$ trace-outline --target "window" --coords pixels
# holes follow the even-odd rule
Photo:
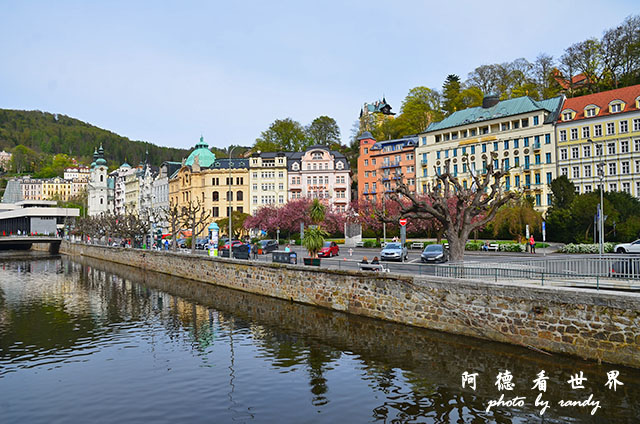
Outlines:
[[[540,164],[541,162],[541,158],[540,154],[536,154],[534,158],[535,158],[535,164]]]
[[[585,185],[585,193],[589,193],[592,192],[592,186],[590,185]]]
[[[603,145],[601,144],[597,144],[596,147],[596,156],[601,156],[602,154]]]
[[[592,176],[591,173],[591,165],[585,165],[584,168],[584,177],[588,178]]]
[[[615,142],[611,143],[608,143],[608,154],[610,155],[614,155],[616,152],[615,146]]]
[[[589,138],[590,136],[590,127],[587,126],[582,128],[582,138]]]
[[[212,191],[212,201],[216,202],[219,201],[219,193],[218,191],[214,191],[213,193]]]
[[[539,123],[539,118],[538,116],[534,116],[533,119],[533,125],[538,125]]]
[[[366,159],[364,161],[364,166],[368,166],[369,165],[369,161],[370,160]]]
[[[578,139],[578,130],[577,128],[573,128],[569,131],[571,131],[571,139],[573,140]]]
[[[519,139],[514,139],[513,141],[513,145],[515,149],[519,148]]]
[[[596,124],[598,125],[594,125],[594,136],[597,137],[601,137],[602,135],[602,125],[600,124]]]
[[[616,175],[617,171],[616,163],[610,163],[608,164],[609,170],[609,175]]]
[[[437,159],[440,159],[441,157],[441,152],[439,151],[437,151],[436,154]]]
[[[635,141],[634,139],[634,149],[636,152],[640,152],[640,139],[636,139]]]
[[[620,133],[627,133],[628,131],[628,121],[624,120],[622,121],[620,121]]]
[[[552,174],[553,173],[549,172],[547,173],[546,174],[546,180],[547,184],[551,184],[553,177],[552,179]]]
[[[506,131],[509,130],[509,123],[502,123],[501,125],[501,129],[502,131]]]
[[[551,143],[551,139],[550,134],[545,134],[545,144],[549,144]]]
[[[636,160],[635,163],[635,171],[636,173],[640,173],[640,160]],[[640,191],[638,194],[640,195]]]
[[[514,166],[516,167],[520,166],[520,159],[519,157],[515,157],[514,160]]]
[[[626,192],[627,194],[631,194],[630,191],[630,184],[629,182],[625,182],[623,183],[622,184],[622,191]]]
[[[610,187],[609,191],[617,191],[617,183],[610,183],[609,187]]]
[[[252,203],[255,205],[259,204],[258,203],[258,198],[257,196],[253,196]]]
[[[414,173],[415,171],[415,170],[414,166],[407,166],[407,173]]]
[[[568,176],[568,168],[566,167],[562,167],[560,170],[561,175],[564,176]]]
[[[624,174],[629,174],[630,172],[630,165],[629,161],[625,161],[621,162],[621,173]]]
[[[545,160],[547,164],[550,164],[552,162],[551,153],[546,153],[545,156]]]
[[[566,148],[562,148],[564,149],[560,149],[560,159],[563,160],[567,160],[568,158],[568,152]]]
[[[233,192],[229,191],[227,191],[226,196],[226,200],[229,201],[233,201]]]
[[[475,153],[475,146],[471,146],[471,154],[474,155]],[[636,144],[637,144],[637,150],[640,151],[640,140],[638,140]]]
[[[422,137],[421,139],[421,143],[422,145],[426,145],[426,141],[427,139],[426,137]]]
[[[585,116],[588,117],[592,117],[596,115],[596,108],[590,108],[585,111]]]
[[[516,175],[514,179],[514,185],[517,187],[521,186],[520,185],[520,176],[518,175]]]
[[[521,124],[522,128],[524,128],[529,126],[529,122],[528,118],[525,118],[521,120],[522,126]]]
[[[635,132],[640,131],[640,118],[637,118],[633,120],[633,131]]]
[[[375,166],[376,164],[376,160],[375,158],[371,160],[372,166]],[[340,162],[339,161],[340,169],[342,168],[342,163]]]
[[[507,149],[509,149],[509,141],[507,140],[508,141],[504,141],[504,147],[505,151]]]
[[[472,136],[476,136],[477,134],[477,133],[476,129],[471,129],[470,131],[470,135]]]
[[[541,183],[541,177],[539,173],[537,173],[535,174],[535,178],[534,180],[536,185],[540,185]]]
[[[572,178],[579,178],[579,166],[573,166],[572,169]]]
[[[364,150],[364,154],[368,154],[369,150],[369,149],[365,147]]]
[[[413,153],[410,153],[406,155],[406,160],[408,161],[412,161],[414,160],[414,156]]]
[[[611,105],[611,113],[616,113],[621,111],[621,105],[622,104],[619,103]]]
[[[482,153],[486,153],[487,149],[487,145],[486,144],[482,144]]]
[[[457,148],[454,148],[453,151],[453,157],[457,157]]]
[[[524,137],[524,147],[529,147],[529,137]]]
[[[584,146],[583,147],[583,157],[587,158],[591,156],[591,147],[590,145],[586,145]]]
[[[572,112],[565,112],[561,115],[563,116],[563,121],[568,121],[572,119]]]
[[[575,146],[571,148],[571,155],[572,159],[578,159],[579,157],[579,147]]]
[[[611,135],[615,134],[615,124],[612,122],[610,122],[606,124],[607,126],[607,135]]]
[[[624,140],[620,142],[620,152],[623,153],[629,153],[629,142],[628,140]]]
[[[498,150],[498,142],[494,142],[493,145],[493,150],[496,151]]]
[[[219,217],[219,207],[213,207],[212,210],[212,216],[215,217]]]
[[[560,130],[559,135],[560,141],[567,141],[567,131],[565,130]]]

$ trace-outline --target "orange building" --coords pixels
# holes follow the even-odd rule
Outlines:
[[[417,137],[407,137],[399,139],[382,141],[376,141],[370,132],[365,132],[358,138],[360,145],[358,161],[358,198],[376,202],[382,198],[381,193],[386,192],[391,192],[399,179],[403,179],[413,193],[416,189],[415,150],[418,143]]]

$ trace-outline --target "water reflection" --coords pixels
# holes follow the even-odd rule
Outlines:
[[[595,364],[557,355],[548,356],[517,347],[439,333],[362,318],[189,281],[86,258],[71,261],[67,258],[39,259],[3,261],[0,284],[0,378],[43,366],[48,369],[93,355],[107,361],[117,361],[146,400],[152,394],[159,398],[153,405],[166,415],[179,414],[181,418],[214,410],[221,421],[302,422],[350,421],[411,422],[543,422],[533,404],[537,391],[530,390],[537,373],[543,368],[550,378],[545,396],[553,406],[545,413],[544,422],[616,422],[633,422],[640,414],[640,374],[637,370]],[[507,369],[513,374],[516,390],[505,397],[527,396],[524,407],[499,407],[486,412],[488,402],[501,396],[494,384],[497,373]],[[169,378],[189,381],[188,393],[194,403],[168,410],[159,403],[173,404],[174,399],[155,393],[155,386]],[[603,408],[593,417],[586,408],[563,409],[556,406],[559,399],[583,399],[592,393]],[[605,388],[606,372],[613,368],[620,370],[623,384],[615,393]],[[588,377],[587,390],[571,390],[566,383],[571,374],[581,371]],[[479,373],[477,389],[461,388],[461,372],[466,371]],[[151,371],[139,371],[141,361],[152,361]],[[121,420],[130,421],[136,416],[123,410]],[[150,407],[143,410],[146,418],[154,414]],[[31,418],[14,411],[14,417]],[[0,392],[8,387],[0,381]]]

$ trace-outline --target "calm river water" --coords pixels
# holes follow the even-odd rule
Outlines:
[[[356,423],[379,422],[469,423],[484,422],[513,423],[640,423],[640,371],[618,366],[600,365],[558,355],[549,356],[522,348],[376,321],[225,289],[85,258],[52,257],[36,253],[0,253],[0,423],[163,423]],[[462,387],[462,373],[477,374],[475,391],[468,382]],[[539,392],[549,404],[543,415],[535,404]],[[534,382],[543,369],[546,384],[546,392],[541,392]],[[609,371],[618,371],[616,390],[606,384]],[[584,388],[573,388],[568,381],[581,371],[586,380],[577,380]],[[487,408],[500,398],[515,403]],[[582,405],[560,406],[559,401],[580,401]],[[505,375],[502,390],[496,384],[498,374]]]

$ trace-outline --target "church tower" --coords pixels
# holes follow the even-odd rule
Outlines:
[[[110,210],[108,202],[109,196],[108,190],[109,192],[107,169],[107,163],[104,157],[104,151],[102,145],[94,153],[93,158],[94,160],[91,165],[91,174],[88,186],[88,215],[93,216],[99,215]]]

